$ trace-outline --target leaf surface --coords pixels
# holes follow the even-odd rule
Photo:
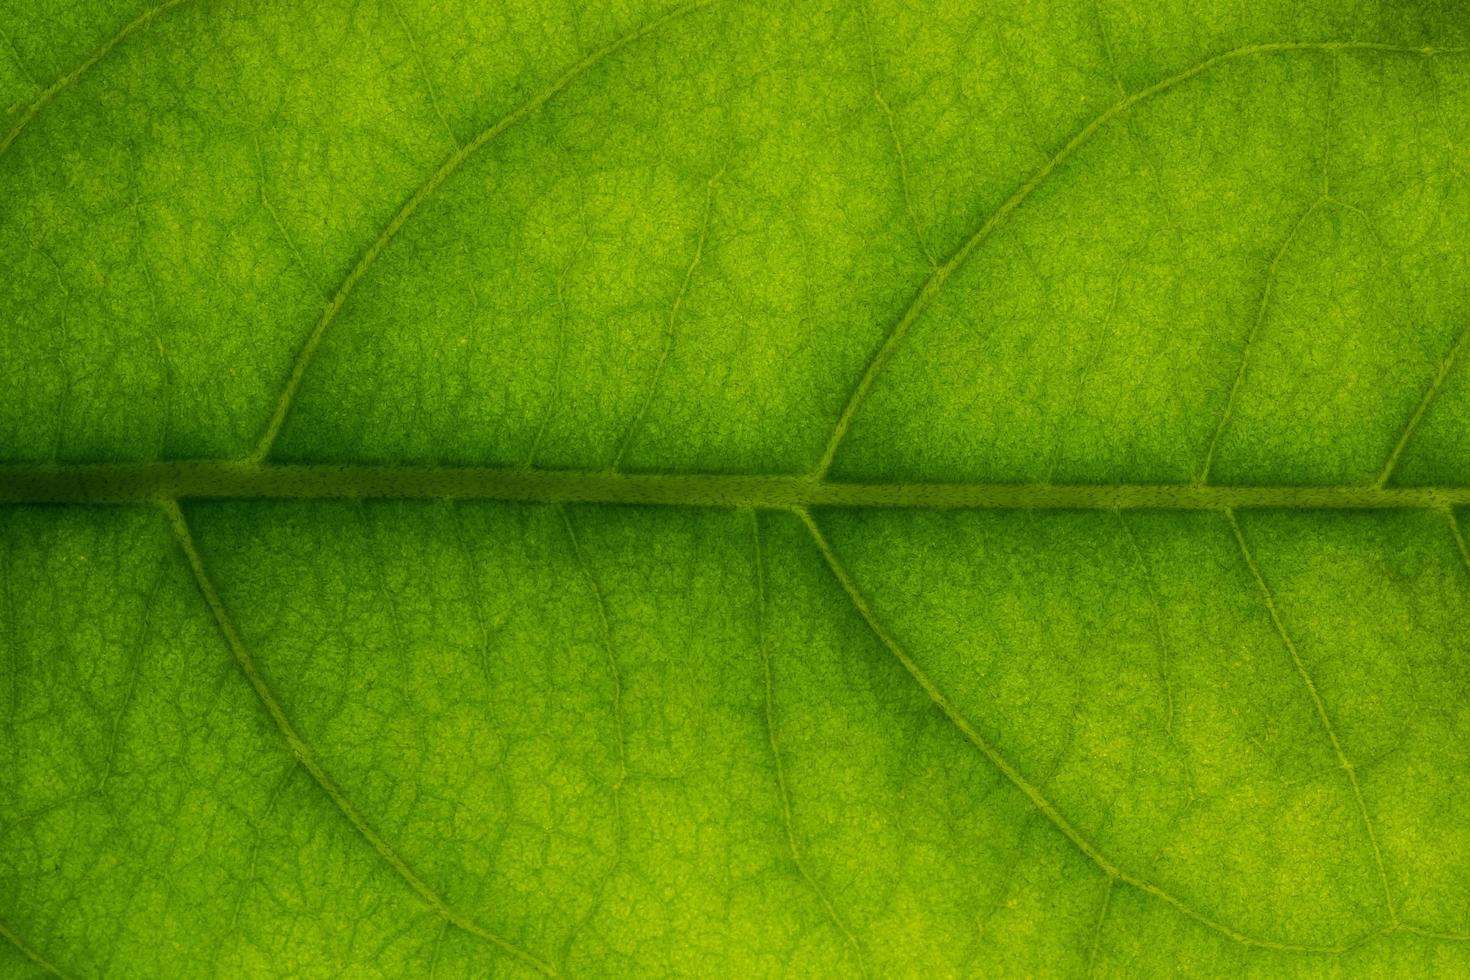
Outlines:
[[[1470,545],[1470,21],[1436,3],[991,4],[713,0],[606,3],[85,1],[5,5],[0,21],[0,930],[0,976],[946,975],[1429,976],[1470,972]]]

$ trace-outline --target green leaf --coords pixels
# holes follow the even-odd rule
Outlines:
[[[1452,3],[1326,0],[1261,3],[668,2],[48,0],[0,6],[0,965],[1,976],[1444,976],[1470,973],[1470,21]]]

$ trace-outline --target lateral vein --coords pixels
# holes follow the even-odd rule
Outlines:
[[[597,613],[598,637],[605,656],[608,676],[612,691],[613,716],[618,748],[618,774],[612,788],[619,821],[622,821],[622,791],[628,776],[626,724],[623,703],[623,682],[614,651],[605,595],[584,554],[570,515],[566,508],[558,505],[558,510],[576,565],[592,596]]]
[[[85,59],[38,94],[19,115],[17,121],[0,141],[0,155],[4,154],[36,116],[60,94],[72,85],[130,36],[145,27],[166,13],[190,0],[167,0],[144,11],[127,24],[112,37],[95,50]]]
[[[1196,482],[1207,483],[1220,440],[1231,422],[1236,402],[1248,372],[1251,357],[1262,326],[1266,321],[1276,285],[1281,262],[1297,238],[1304,224],[1328,200],[1324,197],[1318,197],[1300,213],[1292,223],[1267,265],[1265,280],[1255,314],[1243,345],[1226,399],[1214,426]]]
[[[852,950],[861,976],[865,978],[871,976],[863,946],[820,884],[808,870],[799,845],[787,777],[784,766],[774,709],[774,674],[765,630],[765,612],[767,597],[764,569],[765,561],[759,515],[749,510],[753,534],[756,587],[756,604],[757,642],[762,662],[764,690],[764,719],[768,743],[770,747],[789,855],[798,874],[822,907],[831,923]]]
[[[1417,404],[1378,476],[1376,484],[1380,486],[1386,485],[1392,477],[1401,457],[1412,441],[1419,427],[1463,350],[1470,342],[1470,322],[1466,323],[1458,335]]]
[[[1446,517],[1450,531],[1467,572],[1470,573],[1470,545],[1467,545],[1466,539],[1461,530],[1453,508],[1448,506],[1445,511]]]
[[[925,693],[929,699],[981,754],[1080,852],[1107,876],[1172,907],[1182,914],[1240,945],[1286,952],[1329,954],[1340,954],[1352,944],[1330,946],[1284,943],[1249,935],[1207,915],[1160,886],[1127,872],[1105,855],[1065,817],[1035,784],[1031,782],[987,739],[975,728],[959,708],[912,658],[874,611],[808,511],[798,508],[795,513],[805,526],[818,550],[854,608],[873,634]]]
[[[268,457],[288,417],[307,371],[328,331],[356,286],[409,220],[428,199],[476,153],[521,120],[537,112],[581,76],[620,50],[671,21],[721,0],[691,0],[590,53],[566,71],[547,87],[482,131],[444,160],[434,172],[413,191],[354,264],[337,288],[299,351],[271,416],[252,454],[252,459],[259,461]]]
[[[1055,154],[1021,183],[942,264],[934,268],[876,348],[835,423],[814,473],[818,478],[827,474],[845,437],[869,393],[909,331],[946,286],[949,280],[1008,217],[1109,123],[1138,105],[1222,64],[1250,57],[1298,52],[1372,52],[1418,56],[1426,58],[1470,53],[1470,47],[1439,48],[1406,46],[1366,41],[1340,41],[1332,42],[1280,42],[1246,45],[1208,57],[1181,71],[1118,99],[1075,132]]]
[[[552,966],[506,939],[479,925],[450,906],[428,883],[424,881],[372,826],[344,794],[291,721],[264,678],[208,575],[186,519],[176,501],[167,500],[160,503],[175,537],[185,556],[197,586],[210,610],[220,632],[242,672],[298,762],[312,777],[351,825],[429,908],[449,923],[492,944],[547,977],[555,977],[559,974]]]
[[[1316,684],[1281,617],[1274,594],[1265,580],[1233,511],[1226,510],[1226,516],[1242,556],[1256,586],[1276,632],[1289,654],[1294,667],[1308,694],[1340,767],[1344,772],[1354,797],[1361,822],[1372,852],[1390,928],[1397,928],[1398,922],[1381,847],[1356,772],[1356,766],[1348,757]]]
[[[23,940],[3,922],[0,922],[0,935],[8,941],[26,958],[44,973],[52,977],[65,978],[67,974],[63,973],[40,953]]]

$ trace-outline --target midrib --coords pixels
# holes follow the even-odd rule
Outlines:
[[[436,499],[782,509],[817,507],[951,509],[1211,510],[1273,508],[1341,510],[1470,506],[1470,487],[1280,486],[1227,486],[1188,484],[869,483],[849,483],[787,475],[654,474],[512,468],[387,465],[298,465],[227,461],[180,461],[152,463],[0,465],[0,503],[124,504],[191,499]]]

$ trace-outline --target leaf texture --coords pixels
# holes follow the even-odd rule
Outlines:
[[[0,6],[0,858],[0,976],[1451,976],[1470,972],[1470,180],[1470,20],[1450,3],[925,3],[716,0],[629,2],[59,0]]]

